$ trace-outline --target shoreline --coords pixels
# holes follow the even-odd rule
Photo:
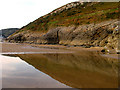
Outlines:
[[[104,47],[97,47],[85,48],[76,46],[76,47],[71,46],[57,45],[42,45],[36,44],[20,43],[10,43],[2,42],[4,43],[0,43],[0,47],[2,44],[2,52],[0,53],[5,54],[9,53],[14,54],[14,53],[23,54],[31,54],[31,53],[35,54],[39,53],[41,54],[50,53],[48,54],[53,53],[78,53],[83,51],[86,52],[94,52],[101,55],[101,56],[106,57],[117,59],[120,59],[119,56],[119,54],[111,53],[106,53],[106,54],[101,52],[102,49],[103,51]]]

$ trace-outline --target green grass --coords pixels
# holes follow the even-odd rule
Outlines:
[[[54,28],[58,26],[62,26],[77,25],[87,24],[94,23],[98,23],[106,20],[113,19],[117,19],[119,15],[119,11],[118,7],[119,3],[117,2],[100,2],[95,4],[94,3],[91,7],[90,4],[92,3],[86,3],[83,5],[76,6],[75,8],[70,8],[72,9],[65,10],[60,13],[52,14],[53,15],[49,14],[48,13],[47,17],[41,17],[36,20],[33,22],[32,22],[26,26],[25,26],[21,29],[25,30],[40,31],[46,31],[52,28]],[[86,8],[83,8],[84,7]]]
[[[49,22],[48,24],[55,24],[59,21],[51,21],[53,22]]]

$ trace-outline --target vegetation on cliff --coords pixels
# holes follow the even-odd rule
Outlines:
[[[86,3],[72,2],[74,3],[70,3],[57,9],[46,15],[39,18],[33,22],[29,23],[28,25],[23,27],[22,30],[26,30],[39,31],[46,31],[52,28],[59,27],[57,26],[62,26],[79,25],[88,24],[92,23],[96,23],[111,19],[114,19],[118,18],[119,10],[118,5],[120,4],[117,2],[96,2]]]
[[[54,44],[71,45],[78,46],[76,45],[88,47],[95,46],[105,47],[118,50],[118,36],[119,38],[118,26],[119,20],[118,22],[119,10],[119,2],[87,2],[83,3],[77,2],[72,2],[57,9],[46,15],[41,17],[34,21],[23,27],[17,32],[11,35],[8,39],[9,42],[24,42],[28,43],[45,44]]]

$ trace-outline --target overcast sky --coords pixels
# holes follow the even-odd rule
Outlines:
[[[41,16],[42,16],[48,13],[57,8],[70,2],[76,1],[78,0],[1,0],[0,3],[0,29],[11,28],[19,28],[26,25],[27,23],[28,25],[28,23],[33,21]]]
[[[22,28],[20,27],[24,26],[40,17],[41,16],[42,16],[61,6],[74,1],[80,1],[78,0],[1,0],[0,3],[0,29],[11,28]],[[82,1],[93,1],[91,0],[79,0]],[[98,1],[100,0],[95,0]]]

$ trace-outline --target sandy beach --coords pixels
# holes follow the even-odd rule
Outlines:
[[[57,52],[61,51],[65,52],[68,51],[66,52],[75,51],[82,51],[80,50],[89,51],[100,51],[104,48],[100,47],[96,47],[88,48],[76,47],[59,45],[45,45],[33,44],[19,43],[0,43],[1,48],[2,46],[2,50],[3,54],[5,52],[44,52],[42,51],[50,52],[48,51]]]
[[[62,47],[57,46],[53,46],[49,45],[51,46],[45,45],[41,45],[41,47],[38,45],[39,46],[27,44],[12,43],[1,43],[2,45],[1,44],[2,48],[2,53],[12,52],[10,53],[19,52],[41,52],[45,53],[43,52],[51,53],[49,52],[58,53],[64,52],[68,53],[72,53],[70,51],[66,50],[64,50],[64,47],[60,46]]]
[[[114,87],[118,87],[118,60],[118,55],[116,54],[104,54],[101,52],[99,52],[103,49],[98,47],[86,48],[69,46],[55,45],[42,45],[32,44],[12,43],[1,43],[2,47],[2,53],[0,53],[3,58],[3,62],[7,63],[9,64],[3,64],[4,68],[5,68],[4,71],[3,75],[8,76],[8,77],[2,79],[4,80],[3,86],[6,87],[14,87],[15,84],[22,87],[24,86],[29,87],[38,85],[38,87],[46,87],[41,83],[46,82],[51,82],[47,84],[50,85],[54,85],[55,88],[55,84],[51,83],[53,81],[45,77],[45,80],[41,81],[42,80],[44,75],[43,74],[42,78],[40,72],[44,73],[48,75],[55,80],[59,81],[60,82],[65,85],[61,86],[58,83],[58,86],[62,87],[66,87],[64,86],[66,85],[71,87],[76,87],[80,88],[80,87],[84,88],[99,87],[106,88],[104,87],[109,87],[113,88]],[[38,73],[33,70],[32,72],[32,69],[28,69],[28,67],[30,67],[33,66],[33,69],[37,69]],[[9,68],[13,67],[14,65],[16,71],[12,71],[7,68]],[[32,82],[39,82],[40,84],[41,85],[35,84],[31,85]],[[11,79],[11,77],[15,78],[8,82],[8,80],[10,76]],[[24,80],[29,80],[27,84]],[[23,81],[23,83],[19,83],[19,81]],[[23,79],[20,78],[19,80],[20,74],[22,78]],[[14,72],[15,74],[17,76],[14,76]],[[29,76],[33,76],[31,77],[29,79]],[[18,71],[22,71],[23,72],[18,72]],[[26,72],[24,74],[23,70],[24,71]],[[8,60],[5,59],[8,58]],[[10,74],[7,73],[9,72]]]
[[[77,52],[77,53],[82,51],[86,52],[86,51],[98,53],[105,57],[113,58],[116,59],[120,59],[118,54],[105,54],[101,53],[101,49],[102,51],[103,47],[93,47],[89,48],[77,47],[71,47],[60,45],[44,45],[32,44],[18,43],[0,43],[0,44],[2,51],[1,53],[14,53],[12,54],[16,53],[20,54],[27,53],[73,53]]]

